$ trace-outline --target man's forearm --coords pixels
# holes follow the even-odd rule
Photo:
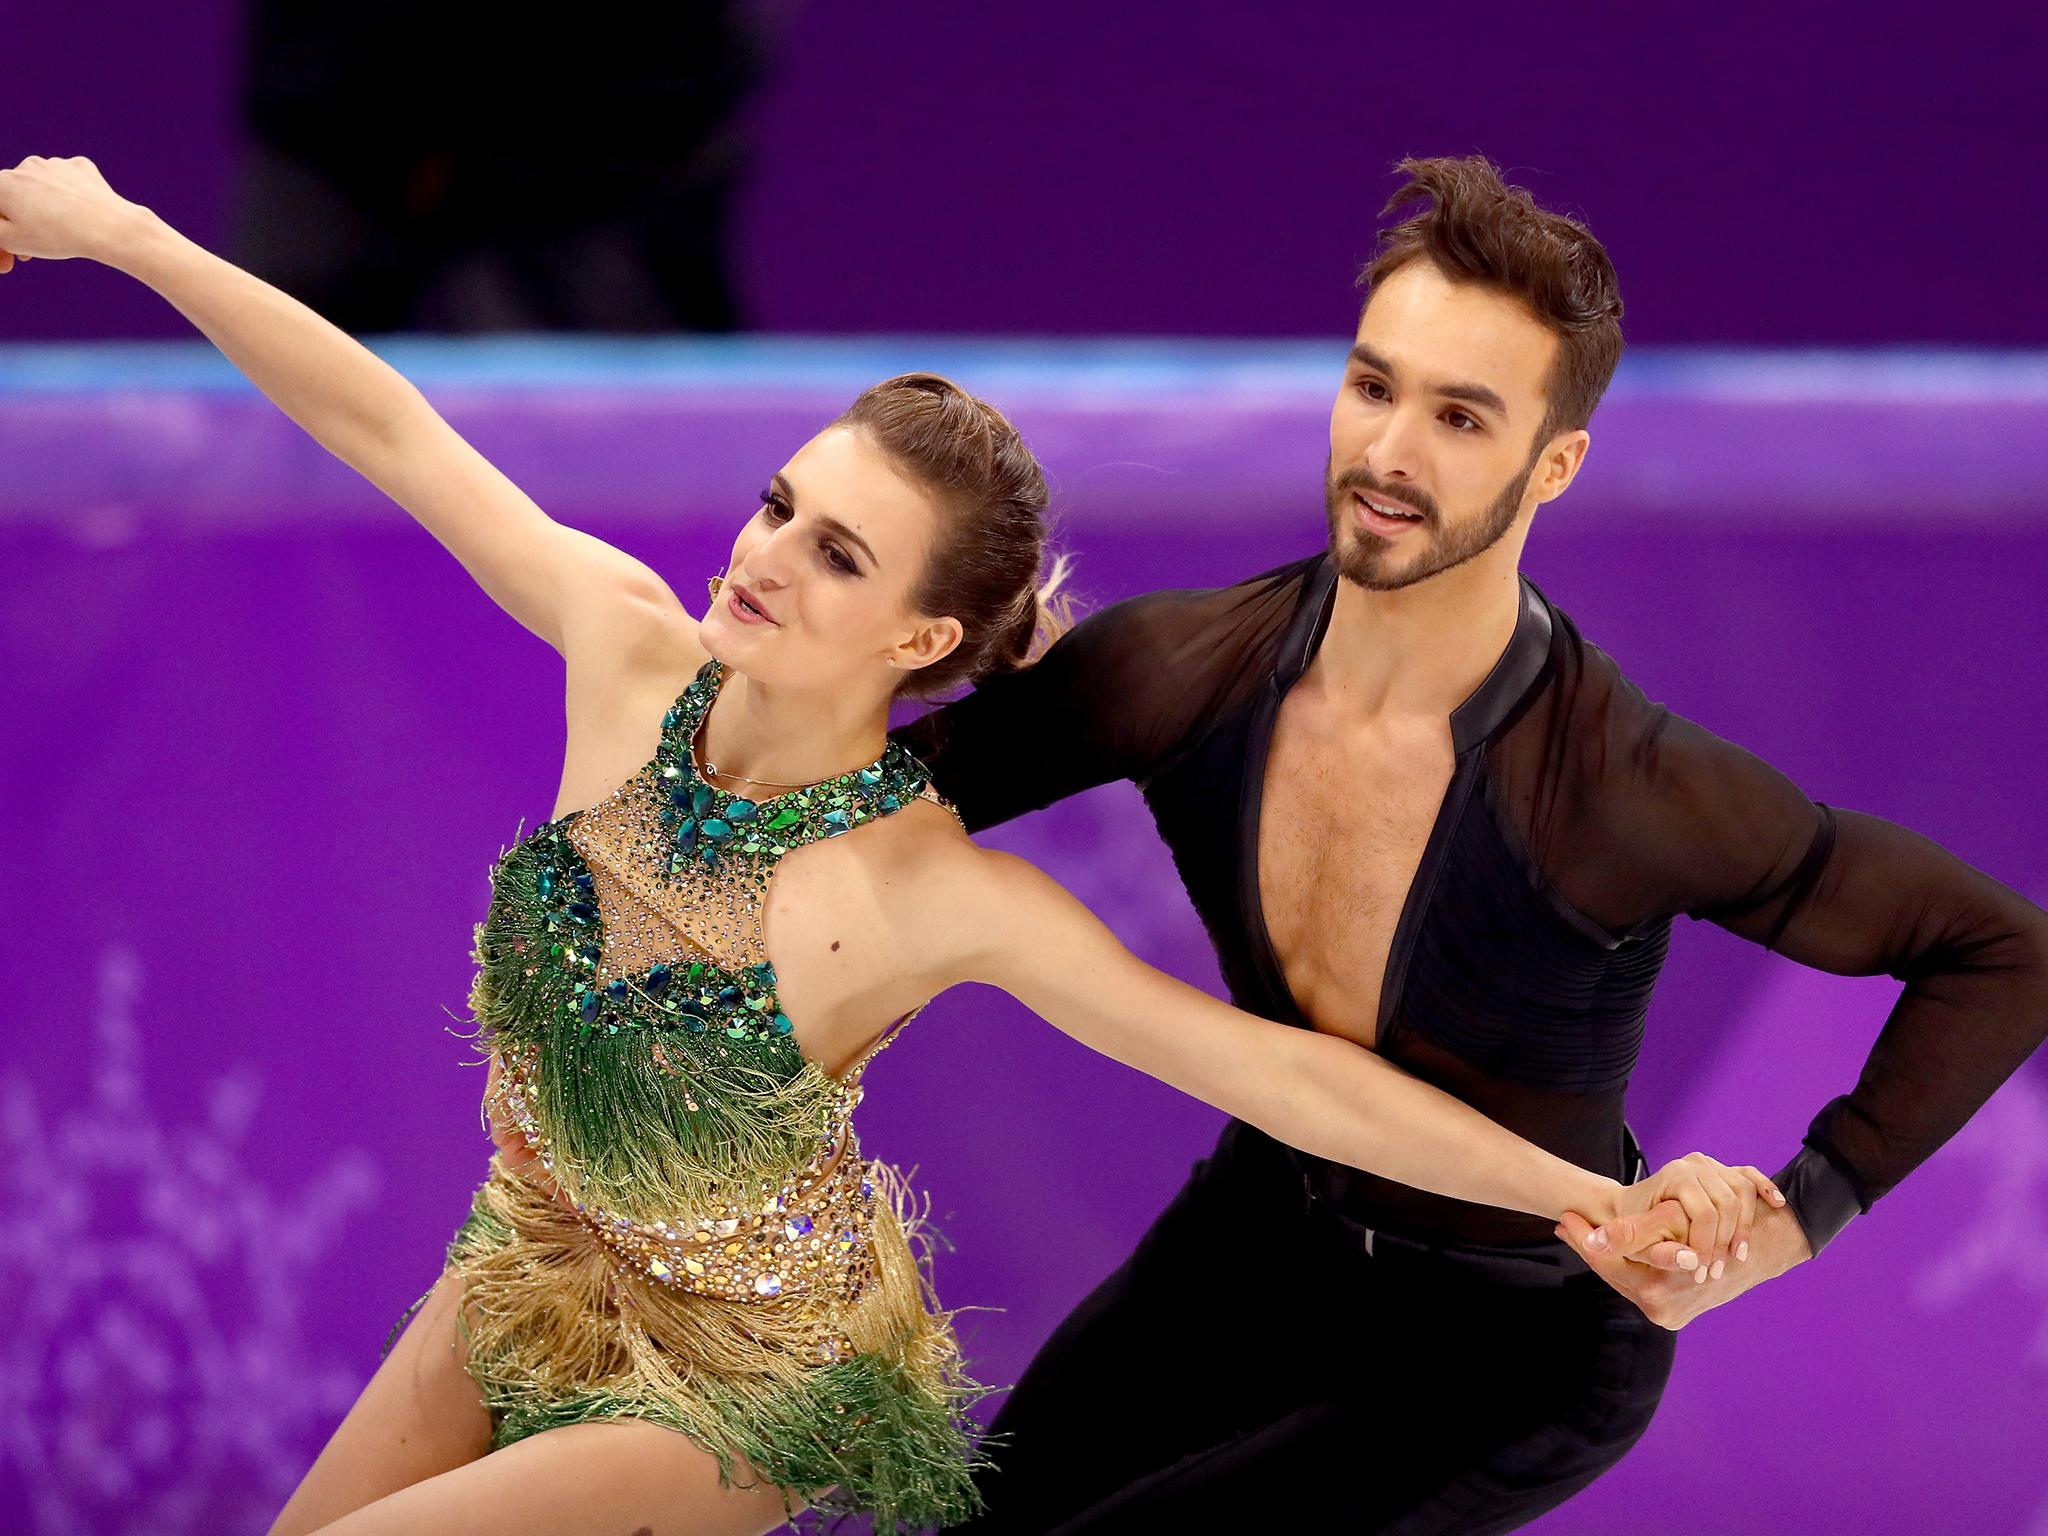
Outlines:
[[[1816,1252],[1856,1213],[1872,1205],[1952,1136],[2048,1035],[2048,914],[1916,833],[1874,817],[1838,810],[1839,832],[1820,892],[1792,919],[1778,948],[1789,957],[1838,972],[1894,975],[1907,983],[1874,1043],[1855,1088],[1821,1108],[1805,1136],[1805,1148],[1781,1181]]]

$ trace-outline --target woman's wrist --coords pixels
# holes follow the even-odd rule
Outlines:
[[[109,218],[107,227],[88,254],[100,263],[153,286],[151,268],[156,259],[173,248],[179,238],[178,233],[147,206],[126,203]]]
[[[1573,1166],[1560,1191],[1556,1208],[1542,1213],[1557,1221],[1567,1211],[1576,1212],[1596,1227],[1603,1225],[1619,1213],[1620,1202],[1625,1186],[1615,1180]]]

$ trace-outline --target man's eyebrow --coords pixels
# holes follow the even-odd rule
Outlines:
[[[1502,396],[1490,387],[1477,383],[1451,382],[1428,385],[1428,392],[1444,398],[1463,401],[1492,411],[1506,421],[1510,413]],[[1390,378],[1398,377],[1397,370],[1383,357],[1366,344],[1359,343],[1351,350],[1350,359]]]
[[[870,563],[879,566],[879,561],[870,545],[854,530],[838,520],[821,514],[818,520],[827,533],[857,546],[866,556]],[[793,486],[782,473],[778,472],[771,477],[771,485],[783,496],[794,512],[797,502]]]

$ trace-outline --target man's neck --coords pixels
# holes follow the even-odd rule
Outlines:
[[[1474,693],[1504,653],[1515,631],[1521,604],[1520,577],[1510,551],[1495,550],[1434,577],[1394,591],[1372,591],[1339,577],[1330,621],[1306,677],[1330,703],[1352,719],[1446,718]]]

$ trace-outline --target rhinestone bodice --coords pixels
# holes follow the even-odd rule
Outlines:
[[[932,794],[924,768],[896,743],[860,770],[760,801],[720,790],[699,773],[692,745],[724,674],[710,661],[665,715],[657,755],[602,802],[545,824],[504,852],[493,869],[491,910],[478,929],[472,1009],[500,1067],[499,1112],[522,1132],[596,1234],[653,1279],[736,1300],[770,1299],[831,1276],[858,1288],[873,1183],[850,1126],[866,1059],[835,1080],[798,1051],[765,949],[761,915],[773,869],[792,849],[836,836]]]

